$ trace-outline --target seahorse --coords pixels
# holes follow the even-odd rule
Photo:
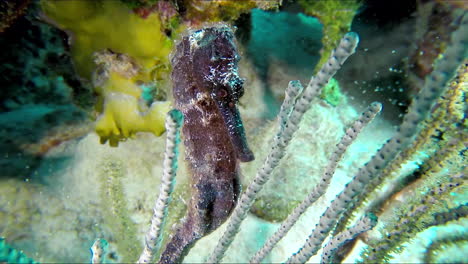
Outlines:
[[[184,220],[167,243],[159,261],[161,263],[174,263],[181,262],[190,249],[197,240],[213,231],[225,221],[235,207],[240,190],[239,179],[239,162],[248,162],[255,158],[248,146],[242,121],[236,105],[244,92],[243,86],[244,80],[238,76],[238,62],[240,58],[236,48],[233,31],[227,26],[220,25],[193,31],[180,39],[171,60],[173,68],[172,72],[173,92],[176,108],[180,110],[184,116],[182,131],[185,148],[186,161],[191,178],[191,198]]]

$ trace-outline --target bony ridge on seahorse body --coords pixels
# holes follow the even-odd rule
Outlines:
[[[175,106],[184,114],[183,134],[187,164],[191,175],[191,198],[185,219],[168,242],[158,262],[165,263],[171,263],[180,262],[197,240],[213,231],[225,221],[235,207],[240,190],[239,177],[239,161],[246,162],[253,160],[254,156],[246,142],[245,133],[240,115],[236,105],[239,99],[243,94],[243,80],[238,76],[237,65],[240,58],[237,53],[232,30],[224,25],[220,25],[193,31],[181,39],[177,45],[172,60],[173,70],[172,75]]]

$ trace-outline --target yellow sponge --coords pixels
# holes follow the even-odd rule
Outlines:
[[[42,10],[47,18],[62,29],[71,33],[71,49],[73,58],[80,75],[85,78],[90,78],[95,66],[92,58],[93,52],[109,49],[118,53],[127,54],[136,60],[138,64],[142,66],[141,78],[148,82],[152,70],[168,63],[168,56],[172,48],[172,41],[164,34],[158,14],[154,12],[145,18],[140,17],[120,1],[97,1],[69,0],[65,1],[49,0],[41,0]]]
[[[162,134],[165,130],[164,125],[164,121],[166,114],[170,109],[171,107],[169,102],[154,102],[148,110],[143,112],[138,110],[138,99],[130,95],[122,93],[114,93],[112,92],[106,95],[103,112],[97,120],[95,129],[103,145],[108,139],[111,146],[117,146],[119,141],[123,141],[127,138],[134,136],[138,132],[150,132],[158,136]]]
[[[120,1],[94,1],[72,0],[63,1],[49,0],[41,0],[41,6],[46,18],[62,29],[70,33],[72,57],[78,72],[82,77],[92,80],[99,98],[96,109],[99,114],[95,128],[103,144],[109,141],[111,146],[117,146],[119,142],[133,136],[138,132],[150,132],[158,136],[164,132],[164,121],[166,114],[170,109],[170,102],[153,102],[149,108],[147,104],[151,99],[150,95],[145,95],[146,101],[142,97],[142,89],[138,85],[155,86],[159,81],[157,88],[161,90],[161,80],[166,79],[169,72],[169,53],[172,48],[172,41],[164,34],[158,14],[154,12],[145,18],[137,15]]]
[[[93,82],[96,92],[101,96],[101,102],[97,106],[97,111],[101,113],[96,122],[95,129],[103,144],[109,141],[111,146],[117,146],[119,141],[123,141],[133,136],[138,132],[150,132],[158,136],[162,134],[165,129],[164,125],[165,117],[171,106],[169,101],[154,101],[149,108],[146,101],[142,96],[142,88],[139,87],[135,79],[138,75],[140,68],[130,56],[123,54],[117,54],[107,50],[94,53],[94,59],[97,65],[96,70],[93,75]]]

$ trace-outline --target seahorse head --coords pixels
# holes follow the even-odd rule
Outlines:
[[[244,81],[238,74],[238,61],[240,60],[235,43],[233,31],[227,26],[222,25],[200,29],[192,32],[183,38],[176,47],[176,51],[172,59],[173,70],[172,77],[174,84],[174,95],[177,105],[190,104],[194,102],[195,98],[205,98],[216,105],[217,112],[222,116],[231,140],[237,152],[239,160],[244,161],[250,161],[254,159],[253,154],[248,147],[246,142],[244,129],[237,106],[239,99],[244,93],[243,85]]]

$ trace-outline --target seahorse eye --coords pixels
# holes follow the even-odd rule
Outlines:
[[[226,89],[222,89],[222,88],[218,90],[217,93],[218,96],[223,98],[227,96],[228,95],[228,91],[227,93]]]

